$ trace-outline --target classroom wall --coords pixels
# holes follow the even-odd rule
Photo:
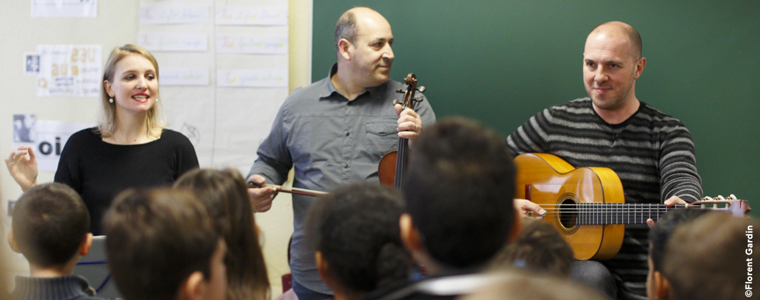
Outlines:
[[[460,115],[480,120],[506,136],[529,118],[546,107],[587,96],[582,83],[582,54],[586,36],[593,27],[604,22],[618,20],[630,23],[643,37],[643,54],[647,59],[647,66],[635,85],[638,99],[682,120],[690,130],[696,147],[697,166],[703,181],[704,194],[710,196],[734,194],[760,208],[759,169],[760,126],[757,121],[760,109],[760,1],[610,1],[596,0],[564,1],[560,0],[520,1],[484,0],[474,1],[440,0],[369,1],[363,0],[324,0],[314,7],[313,62],[312,74],[314,81],[324,77],[335,60],[333,32],[337,16],[353,6],[369,6],[385,16],[392,26],[395,42],[393,46],[395,57],[391,77],[400,82],[410,72],[415,72],[438,117]],[[753,215],[760,216],[760,210],[756,209]]]
[[[2,96],[0,114],[0,156],[6,159],[12,150],[12,115],[19,113],[35,113],[38,120],[56,120],[70,122],[95,122],[99,98],[94,97],[37,97],[35,91],[35,77],[25,76],[22,71],[23,52],[35,52],[37,44],[100,44],[103,48],[103,63],[114,47],[129,43],[134,43],[138,29],[138,13],[139,1],[98,1],[98,18],[31,18],[31,1],[5,1],[0,14],[0,27],[3,33],[0,37],[0,65],[4,71],[0,75],[0,92]],[[290,271],[287,262],[287,247],[289,238],[292,233],[292,208],[290,195],[280,194],[269,212],[256,214],[257,222],[261,230],[265,258],[269,272],[273,298],[282,293],[280,276]],[[289,0],[289,91],[310,83],[311,14],[312,0]],[[15,199],[21,194],[21,190],[8,173],[3,162],[0,169],[0,216],[5,216],[6,200]],[[0,241],[0,255],[10,259],[12,271],[19,274],[28,274],[28,266],[21,256],[11,254],[4,237],[5,230]],[[41,172],[37,182],[52,182],[54,174],[50,172]],[[3,228],[7,230],[9,225],[5,218],[1,217]]]

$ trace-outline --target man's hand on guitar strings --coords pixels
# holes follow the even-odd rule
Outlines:
[[[677,196],[673,196],[663,202],[665,205],[671,207],[669,206],[673,206],[677,204],[688,204],[686,201]],[[647,219],[646,223],[650,229],[655,225],[655,221],[651,219]]]
[[[546,214],[546,210],[542,208],[537,204],[525,199],[517,199],[517,197],[514,201],[514,207],[519,213],[525,217],[543,218]]]

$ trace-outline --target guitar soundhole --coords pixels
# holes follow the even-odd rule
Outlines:
[[[560,201],[560,205],[559,222],[564,228],[569,229],[574,228],[577,224],[577,217],[578,215],[577,210],[577,206],[576,202],[572,199],[565,199]]]

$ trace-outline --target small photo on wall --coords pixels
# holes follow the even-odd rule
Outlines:
[[[24,71],[25,75],[35,76],[39,74],[40,68],[40,58],[39,54],[35,53],[25,53],[24,56]]]
[[[35,115],[31,114],[13,114],[13,133],[14,143],[34,143],[36,139],[36,128],[35,130],[36,119]]]

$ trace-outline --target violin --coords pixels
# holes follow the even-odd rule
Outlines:
[[[403,174],[405,174],[408,163],[409,143],[408,139],[399,137],[398,142],[398,150],[393,150],[387,153],[382,157],[378,166],[378,173],[381,184],[388,186],[393,185],[396,190],[401,188],[403,180]],[[404,93],[403,101],[394,100],[394,104],[402,104],[402,109],[414,109],[415,105],[423,101],[422,97],[415,98],[415,92],[423,93],[426,90],[424,86],[417,87],[417,79],[415,74],[409,73],[404,81],[408,85],[406,90],[400,89],[396,91],[399,93]],[[296,188],[284,188],[280,186],[275,188],[276,192],[281,192],[311,196],[321,196],[327,194],[326,192]],[[260,188],[272,185],[261,185],[251,181],[247,182],[249,186]]]
[[[408,164],[409,148],[409,140],[405,138],[399,137],[398,142],[398,150],[393,150],[385,154],[381,159],[378,168],[378,173],[381,184],[388,186],[392,185],[395,189],[400,190],[402,186],[403,176],[406,172]],[[416,104],[422,102],[422,97],[415,98],[415,92],[423,93],[426,90],[424,86],[417,87],[417,78],[415,74],[409,73],[404,81],[407,85],[406,90],[400,89],[396,91],[399,93],[404,93],[403,101],[394,100],[394,104],[402,104],[402,111],[405,109],[414,109]]]

